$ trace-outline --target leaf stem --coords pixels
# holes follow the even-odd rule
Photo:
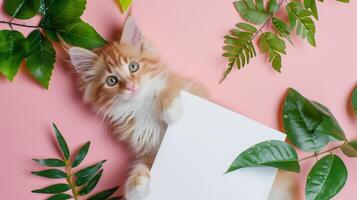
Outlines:
[[[43,28],[43,27],[39,25],[35,26],[37,25],[29,25],[23,24],[12,22],[12,20],[8,21],[6,21],[0,20],[0,23],[9,25],[12,30],[14,29],[11,27],[16,26],[17,26],[29,28],[35,28],[35,29],[39,28]]]
[[[256,38],[260,31],[262,33],[263,28],[269,23],[274,15],[274,13],[271,13],[269,17],[268,18],[264,23],[258,30],[255,34],[252,39],[253,40]],[[281,0],[278,5],[279,6],[279,10],[284,1],[286,2],[286,0]]]
[[[316,157],[324,154],[329,153],[330,153],[335,150],[338,149],[346,143],[348,142],[346,141],[340,145],[333,147],[324,151],[314,153],[313,155],[309,156],[306,157],[298,160],[299,162],[302,161],[307,160],[313,158],[318,158]]]
[[[71,170],[72,170],[71,166],[71,162],[67,161],[65,161],[66,166],[65,166],[67,174],[67,179],[66,177],[67,182],[71,189],[72,193],[72,197],[76,200],[78,200],[78,195],[77,193],[75,184],[73,180],[73,176]]]

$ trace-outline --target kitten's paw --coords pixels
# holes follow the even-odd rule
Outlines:
[[[141,200],[148,196],[148,195],[150,192],[150,178],[149,174],[140,174],[129,177],[129,179],[127,183],[126,192],[126,200]]]
[[[168,124],[171,124],[177,122],[182,115],[184,110],[183,107],[181,99],[181,97],[179,96],[175,98],[175,100],[171,103],[170,107],[166,109],[163,113],[163,117],[164,121]]]

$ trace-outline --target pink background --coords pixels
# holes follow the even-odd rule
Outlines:
[[[235,23],[242,21],[234,9],[231,1],[213,0],[136,0],[132,12],[145,34],[156,46],[174,71],[189,77],[205,86],[210,92],[212,101],[222,105],[278,130],[283,130],[280,124],[281,112],[281,104],[288,87],[293,87],[308,97],[324,104],[330,108],[350,138],[357,138],[357,120],[352,111],[349,101],[351,91],[357,82],[356,54],[357,34],[356,20],[357,16],[357,6],[355,0],[348,4],[339,3],[334,1],[318,2],[320,19],[317,23],[317,48],[310,47],[307,42],[294,36],[295,47],[287,45],[288,55],[284,56],[282,74],[274,73],[265,55],[259,55],[244,69],[238,72],[236,70],[221,84],[217,84],[227,63],[221,56],[224,36]],[[31,194],[31,190],[50,185],[48,180],[30,175],[30,171],[43,169],[34,163],[31,159],[58,156],[53,144],[53,135],[51,129],[51,122],[57,123],[67,139],[71,148],[76,149],[89,139],[92,143],[88,158],[83,162],[87,165],[103,159],[108,159],[104,166],[105,172],[96,191],[122,183],[125,176],[128,157],[123,149],[111,135],[109,130],[91,110],[89,106],[83,104],[79,93],[75,85],[75,78],[68,65],[62,49],[58,48],[57,60],[49,90],[44,90],[30,78],[26,69],[22,67],[12,84],[0,76],[0,136],[1,170],[0,189],[1,199],[44,199],[45,195]],[[123,19],[114,0],[89,1],[83,18],[91,24],[108,40],[117,38]],[[346,159],[349,175],[347,185],[335,199],[354,199],[354,187],[357,183],[357,160]],[[306,174],[312,164],[307,161],[302,164],[303,171],[300,176],[300,193],[303,194]],[[0,29],[9,28],[1,24]],[[29,21],[28,25],[36,22]],[[2,15],[2,19],[9,19]]]

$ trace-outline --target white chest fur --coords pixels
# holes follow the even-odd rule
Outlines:
[[[163,135],[164,129],[162,125],[161,114],[157,112],[158,100],[158,96],[165,86],[166,82],[166,76],[162,75],[150,79],[144,80],[142,88],[135,94],[127,100],[119,100],[111,110],[110,113],[111,119],[119,123],[124,123],[128,117],[134,117],[135,121],[134,126],[129,138],[128,138],[133,147],[135,151],[140,152],[155,151],[159,146]]]

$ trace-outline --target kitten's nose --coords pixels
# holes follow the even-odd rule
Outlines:
[[[130,81],[129,81],[127,82],[126,83],[126,89],[133,92],[135,91],[135,83]]]

